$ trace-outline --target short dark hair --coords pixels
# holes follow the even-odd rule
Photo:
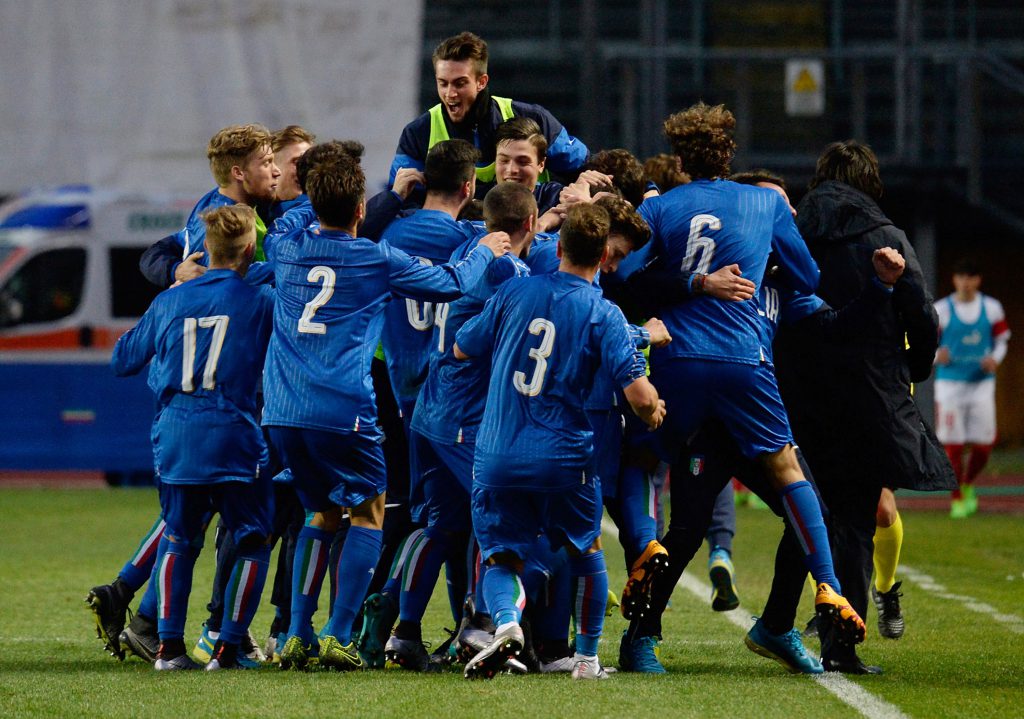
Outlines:
[[[511,234],[519,230],[527,219],[538,212],[536,200],[532,192],[520,183],[505,182],[498,184],[490,190],[484,198],[483,209],[487,229],[492,232],[504,231]]]
[[[358,160],[347,154],[336,154],[311,167],[306,178],[306,190],[313,208],[322,224],[337,227],[345,227],[351,224],[355,217],[356,210],[365,196],[365,177]]]
[[[301,155],[296,163],[296,179],[301,189],[305,190],[306,179],[311,168],[317,164],[331,158],[343,155],[351,157],[358,163],[364,151],[364,147],[360,142],[353,140],[332,140],[313,146]]]
[[[488,53],[487,43],[483,39],[471,32],[463,32],[445,39],[438,44],[432,55],[432,64],[435,68],[438,61],[472,61],[478,76],[487,73]]]
[[[623,197],[635,207],[639,206],[643,201],[646,190],[646,181],[644,169],[637,158],[627,150],[623,149],[601,150],[590,157],[584,166],[584,170],[595,170],[612,176],[612,182],[621,192]]]
[[[516,141],[527,141],[536,151],[538,162],[546,160],[549,144],[536,120],[523,116],[512,118],[501,123],[496,129],[495,146],[499,145],[503,142]]]
[[[609,216],[610,224],[609,234],[618,234],[623,236],[630,244],[632,252],[645,246],[650,239],[651,233],[649,226],[636,210],[625,200],[617,197],[606,195],[596,200],[594,204],[606,210]]]
[[[609,213],[603,208],[593,203],[579,203],[571,206],[561,227],[559,241],[564,257],[573,265],[589,268],[599,264],[606,248],[610,225]]]
[[[953,264],[953,273],[958,275],[979,276],[982,274],[980,266],[976,259],[972,257],[961,257]]]
[[[766,169],[760,168],[748,171],[731,174],[728,179],[739,184],[756,185],[759,183],[766,183],[773,184],[785,190],[788,190],[785,181],[782,177],[775,174]]]
[[[881,199],[883,188],[877,157],[869,146],[852,139],[846,141],[834,142],[827,146],[817,161],[814,177],[809,184],[809,188],[813,189],[823,182],[831,180],[846,184],[862,192],[875,200]]]
[[[426,191],[447,194],[455,193],[467,182],[471,180],[475,173],[475,165],[480,157],[480,152],[469,142],[459,139],[453,139],[439,142],[430,148],[426,156],[424,170]]]
[[[700,102],[687,109],[672,115],[664,122],[664,132],[674,152],[680,159],[681,169],[693,179],[713,179],[729,176],[730,166],[736,150],[736,144],[733,138],[736,122],[733,114],[722,105],[711,106]]]

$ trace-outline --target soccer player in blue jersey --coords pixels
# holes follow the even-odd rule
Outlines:
[[[304,507],[313,515],[299,534],[293,575],[291,627],[280,657],[282,668],[306,666],[317,640],[310,624],[326,569],[329,546],[347,508],[351,522],[338,565],[334,608],[319,645],[320,664],[335,669],[355,669],[363,666],[351,637],[353,620],[363,599],[380,555],[386,479],[370,366],[382,327],[384,307],[394,293],[437,302],[455,298],[480,277],[491,260],[507,249],[508,236],[491,234],[458,265],[427,266],[383,241],[376,242],[356,236],[365,212],[365,178],[357,160],[344,154],[311,168],[305,186],[319,223],[319,230],[300,229],[272,241],[267,250],[275,269],[276,300],[273,332],[265,369],[265,402],[263,422],[291,475]]]
[[[281,173],[274,161],[271,133],[261,125],[249,124],[224,127],[213,136],[207,146],[207,157],[217,186],[198,201],[182,230],[155,243],[140,257],[140,269],[151,283],[167,288],[176,282],[192,279],[205,272],[209,259],[202,248],[206,230],[201,217],[203,212],[220,206],[241,203],[250,205],[267,204],[273,201]],[[257,214],[256,220],[258,246],[267,231],[264,222]],[[259,247],[255,259],[262,259],[262,252]]]
[[[607,678],[596,655],[607,597],[607,575],[600,543],[601,492],[591,470],[593,436],[583,406],[599,365],[605,364],[632,407],[652,428],[660,425],[666,408],[645,376],[645,363],[632,344],[623,314],[604,299],[592,282],[606,253],[609,222],[607,211],[585,203],[570,210],[559,239],[560,270],[553,274],[507,281],[480,313],[459,330],[453,352],[458,359],[491,358],[487,405],[478,435],[472,495],[473,526],[484,559],[489,562],[482,589],[496,625],[494,640],[466,665],[465,676],[492,676],[508,658],[523,648],[524,639],[520,625],[523,595],[520,575],[525,551],[543,530],[553,546],[564,546],[571,552],[570,571],[574,580],[577,634],[573,678]]]
[[[548,170],[569,174],[579,169],[587,158],[588,150],[582,142],[571,136],[549,111],[540,106],[491,95],[488,85],[488,50],[486,42],[473,33],[464,32],[442,41],[434,50],[432,61],[440,103],[408,124],[402,132],[391,168],[391,180],[393,184],[398,169],[410,167],[423,170],[427,151],[438,142],[455,138],[471,141],[480,151],[482,155],[477,167],[478,196],[483,196],[495,180],[495,130],[504,121],[516,117],[525,116],[537,122],[548,143]]]
[[[412,420],[411,442],[416,466],[421,475],[425,529],[416,539],[403,570],[399,621],[386,647],[386,655],[403,668],[425,671],[428,659],[422,642],[421,621],[443,561],[448,567],[448,574],[473,574],[456,566],[466,563],[466,545],[471,532],[470,495],[474,449],[486,398],[489,365],[484,361],[461,362],[453,356],[454,336],[466,321],[480,313],[486,301],[506,279],[529,275],[529,270],[518,256],[529,249],[537,216],[537,204],[528,188],[516,183],[501,183],[490,191],[483,201],[487,230],[508,233],[512,251],[491,265],[485,275],[459,300],[436,306],[429,369]],[[455,250],[451,260],[458,261],[474,250],[475,240],[468,240]],[[451,588],[452,611],[456,619],[460,616],[463,595]]]
[[[187,656],[182,636],[196,553],[190,545],[200,536],[211,506],[221,513],[227,530],[234,533],[238,552],[226,598],[222,632],[207,670],[240,667],[238,645],[256,611],[267,573],[272,496],[266,466],[267,450],[256,417],[256,390],[271,328],[273,298],[269,291],[251,288],[242,279],[255,253],[255,212],[245,205],[214,209],[203,216],[210,269],[202,277],[158,296],[138,324],[117,342],[111,363],[118,376],[138,373],[152,360],[149,383],[159,399],[153,430],[155,466],[161,481],[161,503],[166,526],[161,539],[155,574],[158,585],[158,628],[161,642],[154,666],[158,670],[194,669],[200,667]]]
[[[724,302],[707,298],[664,306],[659,313],[673,337],[671,345],[651,352],[651,372],[672,410],[659,440],[668,461],[679,463],[679,449],[704,422],[714,418],[722,422],[745,456],[762,464],[774,490],[785,497],[793,522],[804,528],[808,536],[806,562],[819,587],[816,597],[816,611],[832,620],[846,643],[862,642],[866,631],[862,620],[842,596],[832,566],[826,529],[814,489],[805,479],[794,452],[791,433],[771,363],[767,363],[758,302]],[[776,191],[726,181],[735,147],[732,135],[736,120],[724,106],[711,107],[701,102],[665,120],[665,132],[684,170],[694,181],[641,204],[640,212],[653,230],[647,263],[655,267],[706,272],[734,263],[760,288],[770,252],[775,252],[783,278],[796,290],[811,295],[818,284],[818,269],[796,228],[790,208]],[[641,647],[625,647],[624,655],[654,652],[649,641]]]

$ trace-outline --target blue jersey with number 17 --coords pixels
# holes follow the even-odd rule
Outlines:
[[[661,197],[648,198],[638,210],[652,230],[651,242],[642,251],[659,267],[669,270],[683,270],[707,274],[732,264],[738,264],[743,276],[757,285],[753,299],[742,302],[730,302],[704,297],[661,308],[658,315],[666,325],[673,339],[670,344],[651,353],[652,365],[665,358],[688,357],[757,365],[763,358],[761,319],[758,312],[760,289],[769,254],[774,251],[779,260],[780,268],[792,288],[811,295],[817,286],[819,271],[795,225],[788,205],[775,190],[721,180],[700,180],[675,188]]]
[[[558,485],[535,486],[538,464],[552,461],[584,468],[592,453],[592,431],[583,407],[599,366],[606,365],[617,387],[624,388],[644,375],[643,357],[633,347],[622,311],[603,298],[599,290],[583,278],[560,271],[552,274],[507,280],[477,316],[464,325],[455,338],[460,350],[472,357],[490,357],[491,371],[486,408],[477,438],[476,463],[500,467],[500,476],[490,473],[489,486],[516,487],[546,491],[579,484],[581,474],[566,472]]]
[[[156,468],[163,482],[204,484],[225,481],[253,481],[260,465],[266,462],[266,449],[256,417],[256,394],[272,325],[273,295],[271,289],[251,287],[235,270],[214,269],[197,278],[159,294],[136,326],[121,337],[115,346],[111,362],[115,373],[120,376],[138,373],[151,360],[148,384],[157,396],[158,409],[152,432]]]

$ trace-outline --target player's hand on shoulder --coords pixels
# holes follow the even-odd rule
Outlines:
[[[665,324],[659,318],[651,318],[643,325],[644,329],[648,331],[650,338],[650,345],[653,347],[663,347],[673,340]]]
[[[883,284],[891,287],[903,274],[905,267],[905,260],[898,250],[888,247],[884,247],[873,251],[872,262],[876,275]]]
[[[480,239],[479,244],[487,248],[497,257],[504,255],[511,249],[511,241],[509,235],[505,232],[493,232],[486,235]]]
[[[732,264],[723,267],[707,275],[703,284],[703,293],[719,299],[730,301],[744,301],[752,298],[756,288],[755,282],[743,277],[738,264]]]
[[[567,206],[560,204],[547,211],[539,217],[536,226],[537,232],[553,232],[559,229],[564,221],[567,211]]]
[[[417,184],[425,185],[425,177],[422,171],[413,168],[407,167],[399,169],[396,173],[395,179],[392,186],[392,190],[404,199],[407,199],[416,185]]]
[[[199,251],[191,254],[175,268],[174,277],[177,283],[186,282],[201,276],[207,271],[207,268],[197,262],[204,256],[204,252]]]

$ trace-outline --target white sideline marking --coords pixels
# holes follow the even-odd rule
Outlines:
[[[823,675],[814,676],[810,678],[838,699],[868,719],[910,719],[898,707],[871,693],[839,673],[828,672]],[[697,578],[687,570],[676,584],[707,603],[712,591],[710,585]],[[746,632],[753,624],[749,614],[740,609],[718,613]],[[602,520],[602,530],[616,537],[618,536],[617,528],[610,521]]]
[[[1024,634],[1024,618],[1018,615],[1001,612],[990,604],[980,601],[972,597],[950,592],[944,585],[937,583],[933,577],[914,568],[901,563],[898,571],[926,591],[932,593],[941,598],[957,602],[967,609],[974,612],[988,616],[994,620],[1005,625],[1010,631],[1020,634]]]

